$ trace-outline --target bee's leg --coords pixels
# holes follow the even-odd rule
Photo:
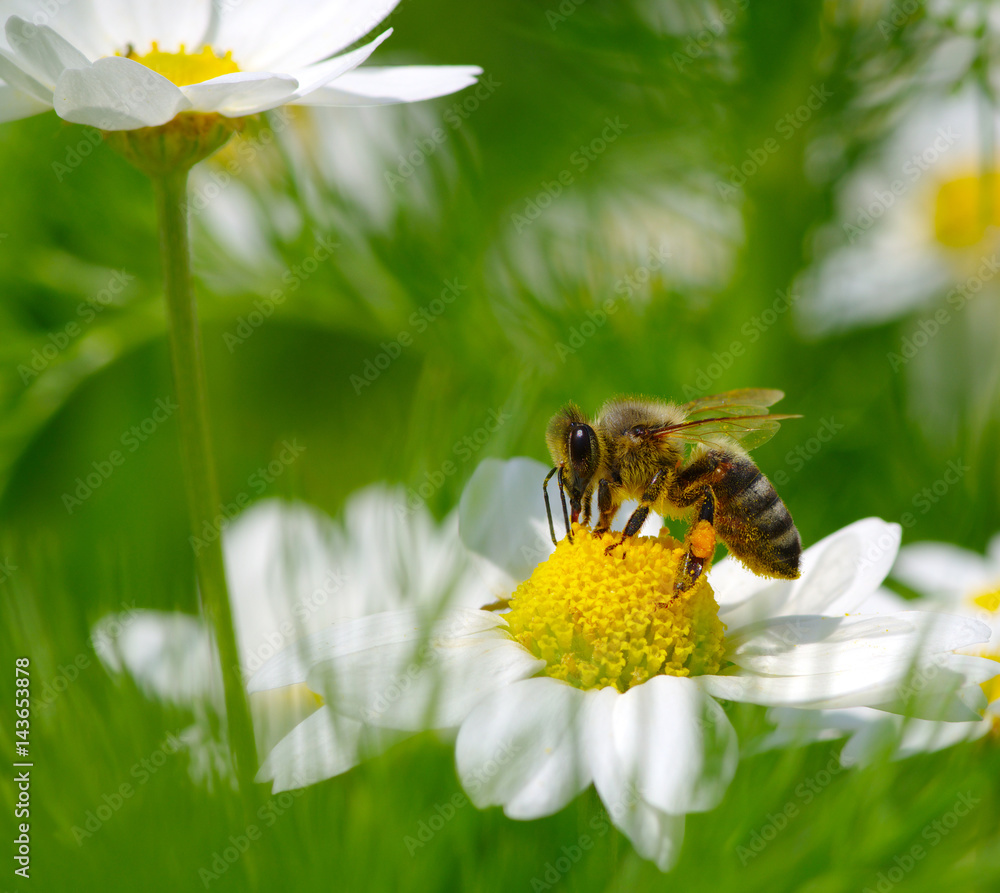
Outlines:
[[[544,479],[543,484],[543,496],[551,538],[554,545],[559,544],[555,533],[547,485],[552,477],[559,470],[558,466],[551,469]],[[564,511],[565,509],[565,502],[563,499]]]
[[[557,478],[567,539],[572,543],[573,538],[566,498],[562,466],[559,466],[559,473]]]
[[[584,494],[582,501],[583,504],[582,509],[582,522],[584,526],[588,526],[591,524],[592,516],[593,486],[591,485]]]
[[[675,595],[692,588],[703,572],[705,565],[711,558],[715,551],[716,537],[714,526],[716,503],[715,495],[708,485],[701,485],[698,489],[695,502],[697,508],[691,525],[685,537],[687,551],[677,575],[675,586]]]
[[[613,504],[610,482],[606,479],[601,479],[597,486],[599,515],[598,524],[594,529],[593,534],[598,537],[603,536],[610,528],[613,518],[616,509]]]
[[[638,533],[645,522],[653,505],[658,501],[665,488],[667,480],[667,473],[662,469],[654,474],[642,495],[640,503],[627,521],[620,540],[604,550],[608,555],[613,549],[622,544],[630,537]],[[608,518],[609,527],[612,519]]]

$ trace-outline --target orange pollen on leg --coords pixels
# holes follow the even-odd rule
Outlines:
[[[707,520],[700,520],[691,531],[690,544],[692,554],[699,559],[707,559],[713,555],[716,545],[716,537],[714,528]]]

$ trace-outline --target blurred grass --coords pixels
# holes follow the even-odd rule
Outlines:
[[[380,61],[477,62],[501,85],[455,128],[444,115],[463,95],[431,103],[372,148],[388,172],[438,124],[449,139],[394,193],[381,219],[286,151],[268,150],[242,179],[256,208],[253,220],[278,263],[266,273],[234,256],[201,215],[196,224],[196,259],[222,501],[250,495],[297,496],[335,514],[352,491],[379,479],[417,486],[499,407],[512,417],[429,501],[438,516],[452,508],[480,458],[526,454],[544,459],[543,425],[568,398],[589,409],[624,391],[683,398],[688,390],[773,386],[787,391],[779,410],[804,414],[754,455],[765,473],[788,477],[780,490],[808,544],[861,516],[915,517],[904,540],[943,539],[980,549],[999,527],[996,405],[981,423],[959,402],[954,430],[929,438],[906,375],[893,373],[884,357],[897,347],[905,320],[807,342],[785,312],[754,341],[746,329],[812,260],[811,235],[833,212],[838,183],[887,136],[903,102],[924,88],[915,75],[947,34],[919,11],[886,40],[858,4],[752,2],[702,55],[687,56],[688,37],[737,4],[649,4],[588,0],[552,26],[548,4],[509,0],[476,10],[451,0],[406,2],[391,18],[397,30]],[[8,174],[1,192],[0,451],[2,557],[17,568],[0,586],[3,654],[32,656],[35,685],[53,681],[80,654],[91,664],[33,723],[35,878],[11,889],[204,889],[197,873],[248,827],[235,795],[191,785],[183,756],[171,757],[93,837],[77,845],[71,832],[189,717],[151,702],[132,686],[107,678],[88,643],[90,625],[121,603],[196,611],[173,418],[166,421],[70,515],[62,499],[171,393],[151,198],[147,183],[100,145],[60,180],[54,168],[87,133],[47,115],[4,126],[0,165]],[[641,889],[847,891],[868,888],[964,790],[984,801],[904,878],[905,889],[989,891],[1000,885],[995,793],[1000,757],[992,739],[899,764],[841,774],[808,806],[794,792],[827,763],[829,745],[744,762],[722,807],[691,819],[680,866],[664,878],[612,830],[552,888],[583,891]],[[590,828],[601,807],[591,791],[549,820],[520,824],[467,806],[411,858],[403,841],[459,790],[449,745],[427,735],[299,796],[210,889],[526,889]],[[834,95],[746,184],[741,197],[720,202],[717,181],[775,132],[775,122],[823,83]],[[320,235],[341,246],[235,350],[224,340],[291,266],[310,256]],[[132,277],[126,289],[27,384],[18,370],[123,268]],[[558,349],[664,241],[671,260],[563,361]],[[790,800],[803,813],[745,866],[736,851]],[[414,332],[414,343],[359,395],[350,381],[402,331]],[[915,509],[914,496],[940,478],[952,459],[972,468],[927,514]],[[575,181],[521,234],[512,221],[565,169]],[[570,159],[611,117],[628,126],[582,173]],[[294,438],[306,451],[261,493],[248,482]],[[436,298],[449,279],[467,288],[419,334],[409,319]],[[845,427],[806,462],[794,458],[828,418]],[[839,146],[823,167],[810,163],[809,148],[826,140]],[[744,349],[726,369],[720,361],[736,342]],[[12,681],[3,677],[4,731]]]

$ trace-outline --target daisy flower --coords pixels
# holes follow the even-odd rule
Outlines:
[[[422,100],[451,93],[476,81],[479,67],[410,66],[356,70],[392,32],[389,28],[368,42],[348,50],[393,10],[395,0],[290,0],[282,5],[263,0],[223,3],[206,0],[77,0],[70,4],[36,0],[8,0],[1,5],[5,30],[0,40],[0,122],[52,109],[64,120],[100,128],[107,143],[151,178],[160,231],[160,254],[176,397],[179,405],[183,466],[192,536],[212,521],[220,504],[211,448],[210,420],[191,266],[187,193],[189,169],[224,146],[249,116],[288,104],[327,105],[375,105]],[[214,641],[220,654],[225,703],[241,786],[248,793],[256,763],[253,724],[237,673],[240,657],[219,544],[215,539],[206,550],[196,550],[195,563],[206,617],[212,621]]]
[[[812,335],[882,323],[916,311],[942,306],[955,315],[974,303],[979,292],[997,292],[995,253],[1000,247],[995,228],[1000,224],[1000,158],[983,148],[996,144],[996,113],[976,87],[969,87],[952,95],[921,99],[903,114],[882,148],[846,178],[838,196],[839,218],[818,233],[817,248],[824,258],[801,278],[802,299],[797,309],[802,327]]]
[[[258,776],[280,790],[342,771],[356,760],[352,734],[358,724],[386,741],[427,728],[455,729],[458,776],[477,807],[500,805],[510,818],[532,819],[556,812],[593,783],[614,824],[630,838],[639,853],[667,871],[678,857],[686,813],[708,810],[719,804],[739,759],[737,737],[720,700],[801,707],[866,706],[938,716],[945,702],[951,719],[970,719],[983,696],[977,684],[992,675],[992,662],[952,650],[986,641],[990,630],[975,619],[909,611],[885,615],[852,614],[884,579],[899,547],[899,527],[874,519],[857,522],[805,551],[800,580],[760,579],[727,558],[683,595],[673,599],[673,581],[685,549],[665,533],[637,538],[609,557],[603,548],[614,539],[597,540],[584,531],[552,548],[538,490],[546,467],[531,460],[486,461],[476,470],[461,500],[462,541],[518,583],[506,613],[453,607],[429,622],[416,611],[393,611],[333,625],[270,660],[249,683],[251,692],[304,683],[328,705],[325,721],[298,725],[267,757]],[[937,671],[918,691],[908,690],[908,680],[931,664]]]
[[[360,2],[297,0],[277,5],[263,0],[218,5],[206,0],[125,2],[121,0],[78,0],[70,5],[17,0],[4,4],[5,36],[0,42],[0,120],[12,120],[53,108],[63,119],[112,131],[159,126],[186,112],[214,114],[232,118],[255,114],[289,103],[328,106],[375,105],[423,100],[452,93],[473,83],[481,70],[474,66],[411,66],[358,68],[392,32],[390,28],[354,50],[343,51],[369,33],[396,6],[394,0],[367,0]]]
[[[988,703],[982,717],[968,722],[948,722],[893,716],[863,707],[846,710],[794,711],[779,709],[770,711],[769,717],[776,725],[775,731],[760,742],[755,750],[848,737],[842,752],[843,764],[868,764],[879,758],[901,759],[920,753],[932,752],[983,736],[996,728],[1000,715],[1000,664],[994,664],[996,675],[982,686]],[[891,574],[921,595],[917,601],[907,601],[884,588],[866,602],[864,609],[892,612],[914,607],[969,617],[985,623],[991,630],[990,643],[959,649],[964,653],[997,660],[997,641],[1000,636],[1000,534],[989,543],[985,557],[949,543],[917,543],[902,548]]]
[[[458,540],[456,513],[438,524],[423,507],[405,510],[405,491],[376,484],[349,498],[339,523],[306,504],[267,500],[255,504],[234,521],[224,535],[224,554],[232,591],[234,622],[240,658],[239,677],[246,680],[274,655],[307,634],[338,621],[418,603],[431,606],[444,597],[458,604],[470,603],[500,585],[495,573],[466,553]],[[182,735],[192,753],[192,775],[205,780],[232,773],[223,745],[214,737],[212,714],[223,715],[223,689],[218,653],[210,627],[196,616],[180,612],[133,610],[127,615],[107,615],[94,626],[95,649],[104,666],[115,675],[127,673],[146,695],[196,712],[196,724]],[[258,745],[265,753],[290,730],[320,707],[320,700],[304,686],[253,695],[249,701]]]

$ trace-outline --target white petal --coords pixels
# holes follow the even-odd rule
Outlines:
[[[595,787],[605,806],[612,824],[627,835],[640,855],[655,862],[662,871],[667,871],[674,865],[679,855],[684,833],[684,816],[669,814],[647,804],[638,791],[636,781],[629,773],[618,748],[615,719],[616,708],[622,696],[613,688],[606,688],[592,693],[588,707],[587,759],[593,775]]]
[[[304,683],[260,692],[249,695],[249,701],[258,753],[266,753],[296,726],[317,710],[321,705],[320,699]]]
[[[248,677],[284,647],[312,632],[325,628],[334,620],[349,617],[355,600],[351,598],[350,580],[339,565],[344,558],[331,547],[337,528],[328,516],[307,505],[276,500],[265,500],[255,504],[236,519],[223,534],[223,547],[242,671]],[[367,611],[357,610],[353,616],[363,615]]]
[[[272,749],[261,766],[255,780],[259,783],[273,780],[273,793],[299,788],[342,774],[359,763],[363,755],[374,755],[399,740],[401,736],[382,733],[381,737],[375,738],[358,722],[336,714],[327,707],[321,707],[293,729]]]
[[[1000,580],[1000,534],[996,534],[991,539],[987,545],[986,553],[989,564],[990,574],[995,580]]]
[[[474,635],[433,639],[423,648],[415,648],[413,643],[392,644],[358,651],[316,664],[307,676],[307,684],[339,712],[377,726],[414,731],[429,728],[456,728],[487,694],[538,672],[545,664],[499,630],[492,630]]]
[[[739,605],[768,587],[779,584],[775,580],[755,574],[731,556],[728,556],[712,567],[709,573],[709,580],[719,605],[729,607]]]
[[[713,809],[722,798],[734,774],[738,757],[738,745],[735,732],[722,707],[685,677],[658,676],[625,692],[618,700],[613,717],[615,746],[626,776],[632,778],[643,801],[658,809],[675,814]]]
[[[490,695],[471,712],[462,724],[456,743],[456,756],[459,778],[478,808],[501,804],[508,817],[525,820],[546,816],[558,811],[589,785],[591,778],[583,753],[584,714],[588,694],[549,677],[538,677],[517,682]]]
[[[902,726],[904,721],[902,717],[876,710],[870,720],[859,727],[855,733],[851,735],[841,751],[840,761],[843,766],[870,765],[883,762],[887,759],[891,758],[898,744]],[[908,720],[912,722],[926,722],[922,720]]]
[[[909,670],[893,684],[882,684],[880,699],[866,701],[877,708],[904,716],[937,721],[974,721],[980,718],[988,705],[981,684],[997,675],[1000,664],[991,659],[964,654],[944,654],[934,656],[929,662]],[[876,686],[869,696],[878,695],[880,686]]]
[[[310,505],[265,499],[245,511],[226,531],[223,544],[232,593],[234,613],[244,672],[252,673],[286,644],[338,622],[414,605],[423,606],[423,617],[433,618],[447,606],[476,608],[510,592],[510,588],[497,590],[458,539],[457,512],[438,524],[422,506],[409,509],[404,488],[373,485],[351,494],[338,523]]]
[[[179,88],[191,103],[192,110],[208,112],[218,112],[231,117],[254,114],[282,105],[298,88],[298,80],[288,75],[271,74],[264,72],[237,72]]]
[[[506,626],[506,622],[495,614],[476,610],[452,609],[432,624],[417,607],[403,610],[386,612],[337,623],[303,638],[268,661],[248,682],[248,692],[305,682],[311,667],[321,660],[333,661],[359,651],[404,644],[414,651],[422,644],[435,637],[458,637]]]
[[[982,556],[952,544],[927,542],[909,545],[901,550],[892,571],[894,577],[923,595],[957,601],[996,581],[991,578],[990,569]]]
[[[216,40],[217,46],[233,50],[234,56],[244,69],[287,71],[326,59],[371,32],[392,10],[399,0],[287,0],[278,6],[271,0],[242,0],[224,10]]]
[[[989,627],[972,618],[955,615],[911,611],[892,615],[855,615],[837,618],[810,616],[783,617],[742,628],[726,640],[726,657],[739,666],[757,673],[772,675],[832,674],[844,670],[858,670],[869,666],[875,673],[884,662],[916,663],[919,655],[948,651],[987,641],[989,637]]]
[[[918,753],[930,753],[967,741],[973,740],[987,733],[993,725],[991,719],[983,719],[971,722],[942,722],[918,719],[904,719],[884,714],[880,719],[863,728],[850,738],[841,753],[841,763],[846,766],[868,766],[890,754],[892,759],[904,759]]]
[[[312,65],[290,69],[288,73],[298,80],[299,86],[295,94],[296,98],[301,98],[357,67],[367,60],[377,47],[391,35],[393,29],[388,29],[370,42],[354,50]]]
[[[47,26],[36,26],[16,16],[12,16],[7,22],[5,27],[7,38],[19,61],[43,83],[48,87],[53,87],[65,68],[89,68],[90,62],[84,54]]]
[[[775,724],[775,728],[744,743],[740,751],[740,756],[747,757],[773,750],[783,750],[790,747],[801,747],[821,741],[835,741],[863,727],[870,720],[854,717],[855,713],[866,712],[874,716],[891,718],[890,714],[868,707],[851,707],[834,710],[804,710],[794,707],[772,707],[767,713],[768,721]]]
[[[508,460],[485,459],[476,469],[462,494],[459,510],[460,535],[466,547],[487,559],[516,580],[526,579],[538,564],[550,556],[554,549],[549,535],[541,489],[548,469],[537,461],[525,457]],[[561,524],[557,492],[552,503],[555,523]],[[557,537],[562,533],[557,526]]]
[[[805,731],[835,729],[846,733],[860,729],[870,722],[885,715],[882,711],[867,707],[861,707],[823,710],[814,710],[777,707],[767,710],[767,720],[780,726],[791,726]]]
[[[103,53],[123,52],[130,44],[138,54],[148,53],[154,40],[162,52],[177,52],[183,43],[189,52],[199,51],[209,25],[211,5],[203,0],[172,0],[168,2],[137,2],[133,0],[94,0],[96,16],[99,23]]]
[[[803,746],[817,742],[835,740],[850,734],[881,718],[893,721],[894,717],[876,709],[864,707],[818,710],[783,707],[774,707],[767,711],[767,720],[776,726],[774,730],[748,743],[741,752],[744,757],[771,750]]]
[[[113,672],[127,671],[146,694],[174,703],[189,705],[198,700],[214,700],[221,704],[221,677],[218,667],[218,658],[209,631],[198,618],[184,613],[134,609],[129,612],[108,615],[94,625],[91,639],[95,652],[104,665]]]
[[[902,737],[899,743],[897,757],[902,759],[917,753],[934,752],[967,741],[975,740],[989,733],[993,727],[993,718],[988,716],[973,722],[938,722],[915,719],[908,720],[904,723]]]
[[[477,66],[456,66],[407,66],[383,67],[367,66],[342,75],[333,84],[317,89],[301,100],[302,104],[322,106],[370,106],[426,100],[454,93],[475,83],[482,70]]]
[[[0,83],[0,123],[17,120],[47,111],[51,109],[51,104],[38,99],[13,87]]]
[[[895,614],[918,607],[915,603],[900,596],[894,592],[884,587],[880,587],[867,597],[858,608],[858,613],[865,614]]]
[[[807,614],[837,615],[855,610],[884,580],[897,554],[901,533],[899,524],[890,524],[876,518],[868,518],[854,523],[823,539],[803,552],[800,579],[773,584],[735,607],[720,610],[720,616],[731,630],[749,623],[780,615]]]
[[[108,57],[97,60],[89,69],[67,69],[58,80],[54,94],[54,107],[61,118],[77,123],[88,124],[104,130],[122,130],[162,124],[170,120],[179,112],[189,108],[190,104],[178,88],[168,80],[145,66],[123,57]]]
[[[5,51],[0,48],[0,76],[11,87],[30,98],[51,108],[52,94],[50,89],[22,69],[17,60],[12,57]]]
[[[669,872],[675,865],[680,855],[684,837],[685,825],[685,816],[668,814],[653,807],[640,799],[621,812],[618,818],[613,820],[613,824],[628,837],[636,851],[641,857],[654,863],[663,872]]]
[[[819,613],[836,615],[852,611],[881,584],[887,575],[897,554],[901,537],[901,526],[876,518],[867,518],[853,523],[822,540],[804,554],[801,578],[792,584],[790,597],[785,605],[784,613],[795,614]]]
[[[996,674],[996,663],[982,658],[953,654],[935,656],[933,666],[913,667],[908,661],[888,662],[876,675],[870,667],[844,670],[837,673],[806,676],[761,676],[745,671],[741,674],[693,677],[691,681],[715,697],[770,706],[789,706],[823,708],[870,706],[923,718],[957,720],[974,718],[974,712],[955,696],[963,684],[984,682]]]

